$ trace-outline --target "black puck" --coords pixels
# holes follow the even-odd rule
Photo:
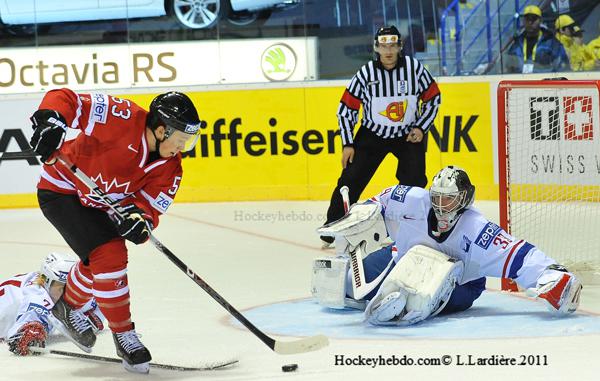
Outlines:
[[[282,366],[282,371],[285,372],[292,372],[297,370],[298,368],[298,364],[287,364]]]

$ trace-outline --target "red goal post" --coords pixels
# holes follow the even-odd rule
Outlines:
[[[497,92],[498,118],[498,158],[500,222],[504,229],[515,236],[530,242],[580,276],[584,282],[593,280],[600,272],[600,80],[525,80],[521,81],[500,81]],[[503,279],[502,288],[516,290],[515,284]]]

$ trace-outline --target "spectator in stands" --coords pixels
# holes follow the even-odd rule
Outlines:
[[[588,46],[583,43],[583,31],[580,26],[576,24],[571,16],[564,14],[558,17],[555,22],[556,37],[564,47],[568,55],[571,68],[574,71],[586,71],[593,70],[600,67],[600,61],[597,60],[591,47]]]
[[[569,60],[564,48],[562,45],[542,23],[542,14],[541,10],[538,6],[530,5],[525,8],[522,15],[524,22],[524,30],[514,38],[514,40],[507,53],[506,60],[506,65],[508,72],[517,73],[560,72],[568,70]]]
[[[596,60],[596,64],[598,65],[598,61],[600,60],[600,36],[597,37],[597,38],[589,42],[587,46],[592,52],[593,53]],[[598,25],[600,32],[600,21]]]

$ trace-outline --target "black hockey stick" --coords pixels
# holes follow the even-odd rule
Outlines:
[[[234,359],[229,359],[231,360],[217,361],[208,363],[204,365],[193,367],[156,363],[149,363],[150,367],[170,370],[183,371],[207,371],[221,369],[238,363],[238,360]],[[59,350],[54,350],[46,348],[30,347],[30,350],[35,353],[46,354],[51,354],[97,361],[112,363],[122,363],[123,359],[102,356],[71,352]]]
[[[277,341],[267,335],[254,325],[201,278],[190,268],[165,246],[152,234],[150,234],[150,240],[157,249],[162,253],[191,279],[205,291],[234,317],[270,348],[277,353],[282,354],[293,354],[314,351],[322,348],[328,345],[328,338],[323,335],[319,335],[291,341]],[[81,181],[99,198],[114,211],[117,218],[124,219],[123,215],[116,208],[119,202],[114,200],[98,187],[97,184],[77,167],[66,159],[59,155],[57,159]]]

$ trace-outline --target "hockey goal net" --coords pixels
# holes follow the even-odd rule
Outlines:
[[[574,81],[546,80],[542,81],[501,81],[498,88],[498,141],[500,208],[500,219],[502,227],[515,236],[535,245],[579,276],[584,283],[598,283],[600,272],[600,81]],[[503,282],[503,288],[507,288],[507,282]]]

